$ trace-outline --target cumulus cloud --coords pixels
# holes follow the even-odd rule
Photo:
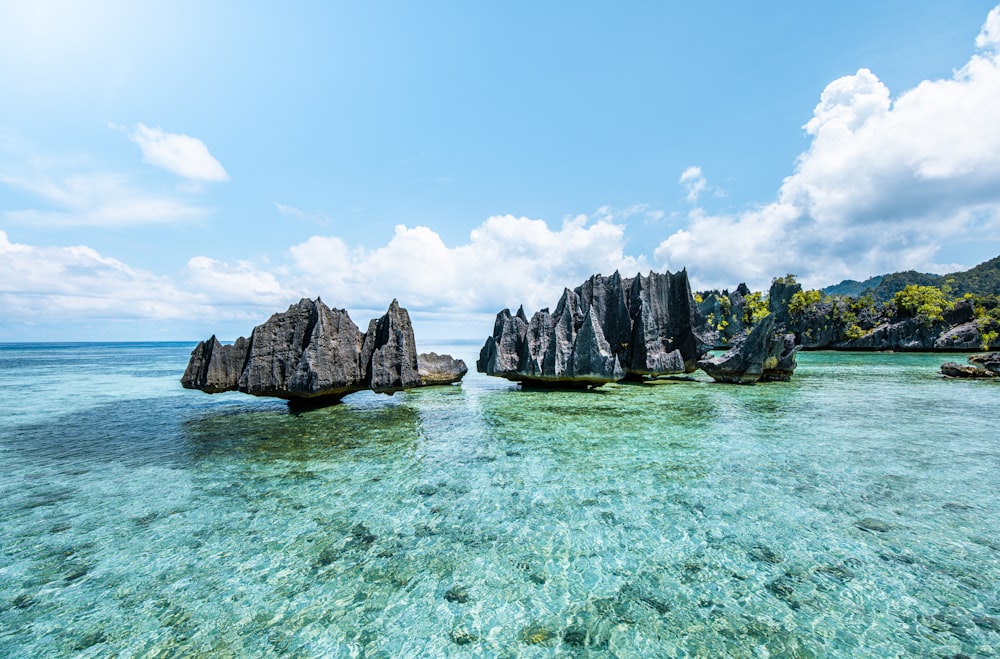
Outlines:
[[[229,175],[219,161],[211,155],[207,147],[201,140],[184,134],[168,133],[159,128],[150,128],[141,123],[128,137],[141,148],[145,162],[165,169],[181,177],[195,181],[222,182],[229,180]]]
[[[524,303],[529,310],[554,305],[565,286],[575,286],[595,271],[609,274],[619,268],[626,276],[649,267],[645,261],[625,255],[623,225],[606,219],[591,220],[583,215],[566,219],[556,231],[543,221],[505,215],[491,217],[471,232],[468,243],[450,247],[430,227],[398,225],[387,245],[369,250],[351,247],[338,237],[316,236],[290,249],[296,285],[341,306],[354,305],[376,309],[395,296],[410,309],[465,312],[487,312]]]
[[[36,335],[24,332],[42,331],[38,336],[72,339],[100,339],[123,329],[130,338],[161,334],[169,339],[202,338],[214,332],[225,338],[233,338],[248,331],[275,311],[300,298],[300,291],[285,288],[278,281],[284,271],[264,272],[244,262],[228,265],[203,257],[192,258],[188,265],[186,282],[153,273],[105,255],[88,246],[41,246],[12,242],[5,231],[0,231],[0,336],[9,331],[17,341]]]
[[[1000,5],[991,10],[976,40],[976,47],[982,50],[988,50],[1000,47]]]
[[[709,215],[698,209],[691,213],[688,226],[665,239],[653,253],[658,265],[687,264],[714,286],[745,278],[754,285],[767,286],[766,273],[798,272],[811,285],[905,268],[942,270],[935,260],[940,245],[961,235],[974,240],[996,239],[1000,221],[1000,125],[995,116],[1000,103],[1000,8],[992,10],[976,42],[980,50],[949,79],[926,81],[893,99],[887,86],[867,68],[829,83],[804,130],[813,138],[807,151],[800,155],[794,172],[784,181],[774,202],[733,215]],[[746,274],[734,273],[735,265]]]
[[[0,231],[0,295],[6,320],[19,319],[33,320],[57,318],[62,322],[83,318],[107,318],[181,319],[190,317],[207,308],[204,302],[177,289],[169,278],[131,267],[121,261],[103,256],[91,248],[84,246],[57,247],[53,246],[38,247],[11,242],[5,231]]]
[[[301,292],[284,287],[279,281],[275,273],[264,271],[246,261],[239,261],[234,265],[228,264],[203,256],[196,256],[189,260],[187,266],[187,275],[192,288],[215,305],[271,307],[279,306],[301,296]]]

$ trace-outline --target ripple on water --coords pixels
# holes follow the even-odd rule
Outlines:
[[[700,381],[663,385],[620,385],[597,392],[522,391],[473,373],[463,385],[385,396],[361,393],[334,407],[293,414],[280,402],[182,392],[175,384],[191,346],[134,346],[120,369],[96,352],[19,354],[16,368],[40,378],[40,409],[0,425],[0,521],[5,534],[0,571],[0,655],[51,656],[550,656],[986,656],[1000,652],[999,448],[987,422],[993,413],[996,387],[962,387],[930,376],[940,358],[915,355],[802,355],[795,381],[772,386],[726,387]],[[118,394],[73,401],[58,380],[63,358],[87,381]],[[141,397],[133,378],[143,378],[161,396]]]

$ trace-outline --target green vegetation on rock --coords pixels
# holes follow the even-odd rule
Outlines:
[[[927,325],[943,320],[943,313],[953,307],[941,289],[934,286],[926,286],[911,284],[895,294],[894,299],[895,306],[899,312],[905,315],[920,317]]]

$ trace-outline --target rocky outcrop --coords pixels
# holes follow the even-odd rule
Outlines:
[[[418,374],[421,386],[446,385],[461,381],[468,369],[463,360],[454,358],[449,355],[440,355],[434,352],[418,354]]]
[[[610,276],[594,275],[576,289],[565,289],[554,311],[541,309],[528,321],[522,307],[514,316],[506,308],[497,315],[492,336],[488,338],[477,361],[477,371],[530,385],[593,387],[630,376],[637,378],[691,372],[697,368],[697,361],[712,345],[706,338],[710,333],[695,305],[686,271],[675,273],[652,274],[625,279],[617,272]]]
[[[772,340],[768,347],[769,355],[765,360],[764,369],[759,381],[763,382],[776,381],[790,381],[797,366],[796,354],[801,348],[796,342],[794,334],[784,334],[778,333]]]
[[[943,363],[940,369],[941,374],[949,378],[972,379],[984,379],[1000,377],[1000,352],[988,352],[971,355],[967,358],[968,364],[961,364],[954,362]]]
[[[702,301],[697,305],[700,314],[707,322],[711,332],[710,336],[714,347],[724,348],[730,346],[734,339],[746,334],[748,326],[744,320],[747,314],[746,302],[751,293],[745,283],[740,283],[735,290],[731,292],[727,289],[705,291],[698,294]]]
[[[708,359],[701,360],[698,364],[708,375],[718,382],[738,384],[751,384],[761,381],[788,381],[796,367],[795,355],[799,348],[793,335],[781,335],[774,332],[775,318],[772,314],[759,321],[745,338],[723,355]]]
[[[977,365],[967,364],[961,364],[954,362],[946,362],[940,368],[941,374],[949,378],[972,379],[979,379],[994,378],[1000,375],[996,372]]]
[[[193,352],[181,381],[186,388],[199,389],[208,393],[218,393],[236,389],[241,374],[246,361],[248,341],[241,336],[233,345],[222,345],[214,335],[206,341],[199,342]]]
[[[253,395],[316,403],[335,402],[347,394],[368,389],[385,394],[421,385],[423,381],[418,371],[418,362],[412,326],[407,311],[394,300],[384,316],[371,322],[367,332],[361,333],[345,310],[327,307],[321,300],[303,299],[283,313],[277,313],[253,330],[250,339],[240,338],[230,346],[222,346],[214,336],[195,347],[181,382],[182,386],[211,393],[234,390]]]
[[[967,361],[975,365],[980,365],[996,374],[1000,375],[1000,352],[990,352],[972,355],[968,357]]]

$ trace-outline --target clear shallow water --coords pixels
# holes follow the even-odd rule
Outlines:
[[[610,386],[593,393],[520,391],[503,381],[471,373],[461,387],[431,388],[388,396],[356,394],[334,407],[294,415],[280,402],[231,394],[211,396],[179,388],[191,344],[0,346],[0,656],[54,657],[290,656],[875,657],[1000,655],[1000,437],[997,432],[998,383],[944,381],[935,374],[942,355],[802,353],[794,381],[745,388],[703,382]],[[472,359],[474,346],[431,347]]]

